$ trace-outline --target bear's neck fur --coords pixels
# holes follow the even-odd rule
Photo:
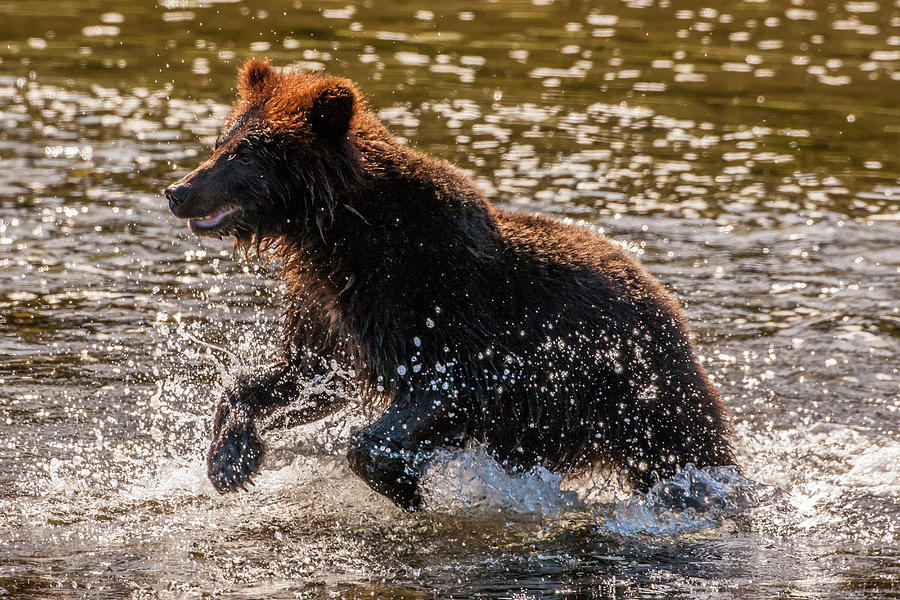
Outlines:
[[[372,115],[356,114],[343,157],[354,156],[356,164],[342,189],[334,191],[329,207],[320,207],[317,217],[297,215],[295,227],[283,230],[278,241],[284,279],[288,285],[288,305],[285,323],[288,354],[305,346],[321,356],[352,365],[365,383],[395,391],[399,382],[395,371],[418,353],[437,355],[444,344],[442,332],[453,327],[452,314],[487,314],[489,307],[477,307],[474,298],[464,296],[464,290],[473,288],[468,274],[485,271],[485,253],[491,253],[500,245],[492,209],[480,191],[451,165],[406,147],[392,137]],[[442,298],[445,306],[435,306],[433,298]],[[416,347],[425,339],[427,348]]]

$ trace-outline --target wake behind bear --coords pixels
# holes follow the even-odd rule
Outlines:
[[[678,304],[626,251],[593,230],[540,216],[508,212],[492,207],[470,178],[451,165],[408,148],[393,138],[366,106],[354,84],[345,79],[273,68],[266,61],[250,60],[239,70],[237,102],[211,157],[165,191],[171,210],[198,235],[235,237],[238,246],[263,248],[278,258],[288,288],[281,360],[260,373],[239,379],[217,407],[208,459],[208,476],[220,493],[242,488],[260,468],[264,451],[255,423],[276,410],[290,410],[292,425],[322,418],[358,396],[387,406],[380,418],[351,437],[348,454],[350,466],[370,487],[411,511],[423,504],[419,480],[435,450],[479,442],[510,471],[540,465],[565,474],[599,464],[615,469],[641,491],[690,462],[699,467],[734,464],[722,402],[696,360]],[[327,375],[333,360],[353,370],[355,379],[309,394],[308,382]]]

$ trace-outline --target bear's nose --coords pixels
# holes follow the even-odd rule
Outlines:
[[[182,205],[187,199],[187,189],[185,185],[173,184],[166,188],[164,192],[169,204],[170,211],[175,213],[178,207]]]

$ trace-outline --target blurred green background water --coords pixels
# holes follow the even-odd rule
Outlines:
[[[0,1],[0,593],[16,597],[288,597],[697,598],[900,598],[900,248],[900,161],[900,6],[887,2],[562,2],[333,2],[226,1],[106,2]],[[351,77],[393,133],[468,170],[498,205],[589,221],[624,243],[685,303],[705,362],[731,407],[741,461],[749,478],[778,488],[753,509],[712,519],[640,511],[585,484],[586,507],[560,509],[561,497],[542,482],[504,479],[477,453],[446,465],[432,491],[433,510],[410,518],[372,494],[347,471],[340,449],[356,413],[274,439],[269,467],[252,495],[218,497],[204,479],[202,462],[213,403],[228,373],[268,359],[277,343],[279,286],[259,263],[236,261],[225,243],[196,240],[169,216],[159,191],[205,156],[232,99],[235,68],[250,56]]]

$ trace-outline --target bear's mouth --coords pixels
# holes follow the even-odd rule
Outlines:
[[[228,220],[228,218],[238,212],[239,207],[235,206],[230,206],[218,212],[201,218],[194,218],[189,220],[189,225],[192,231],[199,233],[211,232],[219,227]]]

